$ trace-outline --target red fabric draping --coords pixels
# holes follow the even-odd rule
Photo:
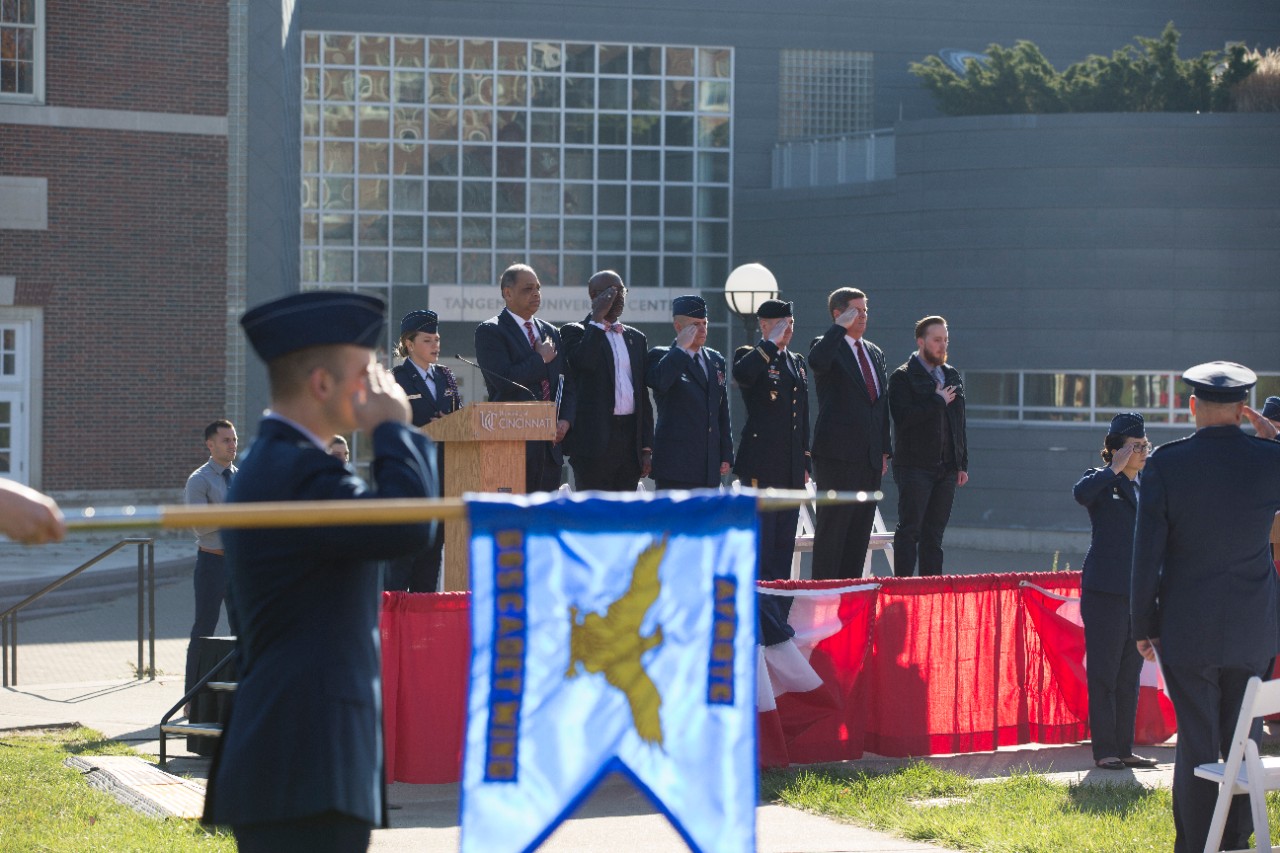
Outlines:
[[[423,784],[459,781],[467,704],[468,673],[470,662],[470,593],[419,594],[400,592],[383,593],[381,621],[386,780]]]
[[[898,756],[980,751],[1011,744],[1075,742],[1087,737],[1087,720],[1073,713],[1057,684],[1034,626],[1027,617],[1018,591],[1023,579],[1061,595],[1079,595],[1080,573],[1056,572],[910,578],[865,579],[854,583],[880,583],[869,656],[858,685],[859,703],[864,710],[862,748],[880,755]],[[775,588],[810,589],[847,585],[848,581],[798,582],[786,581],[764,584]]]
[[[1018,591],[1023,579],[1060,595],[1079,596],[1079,572],[1056,572],[837,581],[777,582],[766,585],[779,588],[823,589],[862,583],[880,583],[867,649],[856,648],[854,630],[824,652],[825,660],[842,671],[832,677],[852,700],[827,754],[820,743],[805,742],[791,761],[839,760],[866,750],[883,755],[900,756],[989,750],[999,746],[1036,742],[1050,744],[1076,742],[1087,737],[1087,720],[1075,713],[1054,675],[1050,660]],[[384,692],[388,780],[412,782],[450,782],[459,780],[466,707],[469,657],[469,595],[462,593],[430,594],[387,593],[382,618]]]
[[[757,676],[762,686],[758,706],[759,761],[765,767],[860,758],[863,751],[863,712],[858,686],[868,653],[875,610],[876,591],[863,587],[859,591],[827,596],[801,596],[791,607],[788,622],[796,633],[792,640],[762,649],[762,664]]]

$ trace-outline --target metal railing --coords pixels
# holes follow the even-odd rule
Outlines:
[[[155,680],[155,575],[154,542],[153,538],[127,538],[117,543],[0,614],[0,658],[2,662],[2,686],[6,688],[17,684],[18,613],[24,608],[65,584],[94,565],[127,545],[136,545],[138,550],[137,577],[137,677],[140,681],[148,674],[150,680]],[[144,634],[147,638],[149,666],[144,669],[143,661]]]
[[[773,152],[772,173],[772,188],[781,189],[831,186],[893,179],[896,175],[895,136],[891,128],[831,137],[820,137],[783,142],[776,145]]]

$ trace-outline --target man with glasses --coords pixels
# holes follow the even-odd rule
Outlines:
[[[647,339],[637,328],[619,322],[625,308],[627,289],[620,275],[611,270],[601,270],[586,282],[592,311],[581,323],[568,323],[559,329],[577,397],[575,427],[565,436],[564,449],[575,475],[575,487],[580,490],[635,491],[639,480],[649,475],[652,461],[653,413],[645,382]]]
[[[826,333],[812,343],[808,359],[817,386],[818,406],[811,447],[815,481],[818,490],[878,491],[892,454],[885,360],[881,348],[864,339],[868,318],[867,295],[861,290],[844,286],[829,294],[828,307],[833,323]],[[825,505],[818,508],[814,542],[812,578],[817,579],[851,578],[861,576],[876,511],[875,503],[847,505]]]
[[[920,576],[942,575],[943,563],[942,537],[950,516],[956,488],[964,486],[968,479],[965,409],[965,397],[959,372],[947,362],[949,335],[945,318],[935,315],[922,318],[914,327],[918,350],[889,377],[889,399],[896,446],[892,472],[899,491],[898,520],[894,536],[894,575],[904,577],[914,575],[918,553]]]

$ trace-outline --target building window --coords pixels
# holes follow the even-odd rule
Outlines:
[[[41,0],[0,0],[0,100],[42,101],[44,94],[44,4]]]
[[[1149,425],[1185,424],[1191,422],[1188,407],[1189,388],[1180,379],[1181,371],[965,371],[964,376],[966,410],[971,420],[1000,422],[1021,421],[1043,424],[1108,424],[1116,412],[1139,411]],[[1260,374],[1249,403],[1256,406],[1268,396],[1280,394],[1280,374]]]
[[[302,99],[302,267],[304,283],[390,289],[398,285],[492,285],[506,265],[530,262],[545,286],[582,284],[595,269],[614,268],[633,286],[719,289],[729,271],[732,161],[733,51],[722,47],[590,43],[309,32],[303,38]]]
[[[867,52],[797,50],[783,50],[781,56],[780,70],[779,137],[781,141],[856,133],[872,130],[874,120],[873,53]]]

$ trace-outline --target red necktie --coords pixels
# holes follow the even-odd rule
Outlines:
[[[524,325],[526,329],[530,344],[536,351],[537,345],[537,341],[534,334],[532,321],[525,321]],[[545,401],[551,399],[550,386],[548,379],[543,379],[541,382],[541,399]]]
[[[861,340],[855,341],[855,343],[861,370],[866,384],[869,397],[873,404],[877,399],[877,391],[873,372]]]

